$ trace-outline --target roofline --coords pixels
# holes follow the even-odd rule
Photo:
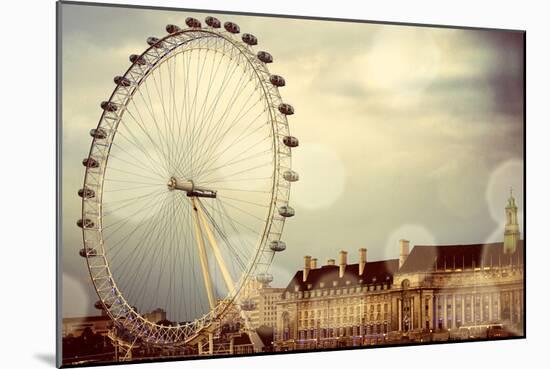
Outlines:
[[[459,246],[462,247],[468,246],[493,245],[501,245],[505,242],[502,241],[498,242],[493,242],[481,243],[461,244],[456,244],[436,245],[413,245],[413,249],[415,247],[455,247]],[[525,241],[523,239],[519,239],[520,243]]]

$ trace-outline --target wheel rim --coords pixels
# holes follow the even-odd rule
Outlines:
[[[89,156],[98,164],[96,168],[87,166],[83,189],[94,191],[95,197],[82,197],[82,219],[90,220],[94,225],[82,227],[85,249],[88,266],[96,291],[105,309],[114,321],[140,339],[156,344],[181,344],[189,341],[222,314],[244,284],[257,273],[266,273],[273,256],[269,243],[280,239],[285,219],[276,210],[288,204],[290,184],[281,177],[291,166],[290,149],[282,144],[282,138],[289,135],[286,116],[276,109],[282,102],[277,89],[269,81],[270,75],[264,63],[258,60],[251,49],[228,32],[211,29],[188,29],[167,36],[159,41],[164,47],[151,46],[135,60],[146,61],[144,65],[134,62],[122,77],[130,82],[130,86],[118,85],[107,103],[115,105],[117,110],[106,108],[95,131],[103,133],[105,137],[94,137]],[[263,215],[253,228],[257,233],[254,245],[242,259],[247,259],[231,276],[235,282],[234,288],[221,293],[227,297],[205,310],[195,309],[195,318],[177,314],[183,310],[172,301],[164,301],[177,325],[168,326],[148,321],[138,311],[152,310],[152,305],[135,309],[131,299],[141,300],[125,279],[127,275],[138,275],[132,280],[136,286],[147,280],[139,267],[129,273],[119,261],[133,256],[115,248],[146,233],[153,236],[164,220],[172,214],[172,221],[187,217],[187,225],[191,224],[191,214],[183,215],[184,207],[191,210],[189,192],[175,191],[166,183],[173,177],[182,181],[191,181],[197,186],[210,186],[216,189],[218,196],[215,202],[198,198],[199,207],[222,245],[230,246],[237,241],[223,238],[229,228],[234,228],[234,235],[239,238],[248,223],[238,222],[238,210],[244,218],[249,210],[261,203],[265,207]],[[231,61],[254,86],[251,91],[257,93],[269,136],[269,150],[254,144],[247,150],[231,143],[241,143],[222,129],[217,131],[206,130],[202,135],[183,137],[176,129],[178,92],[175,84],[169,87],[173,97],[164,94],[165,86],[161,86],[163,70],[173,72],[173,78],[164,76],[166,81],[176,80],[179,55],[182,67],[187,56],[188,68],[182,71],[190,72],[193,53],[197,55],[196,84],[203,79],[200,63],[202,54],[214,53]],[[136,137],[140,120],[144,123],[145,103],[149,99],[151,111],[158,107],[151,95],[155,86],[163,111],[164,135],[154,112],[149,115],[159,132],[156,138],[150,137],[149,148],[142,144],[147,141],[147,128],[142,129],[142,137]],[[235,177],[244,174],[259,174],[261,167],[242,167],[250,164],[261,153],[263,158],[270,155],[270,178],[260,177],[270,189],[262,199],[254,177]],[[258,109],[253,100],[243,101],[233,120],[242,125],[244,136],[253,131],[254,123],[248,129],[242,114]],[[208,117],[208,108],[194,109],[182,102],[179,118],[183,117],[185,109],[194,125],[191,129],[204,126],[196,123],[206,121],[196,118],[197,111]],[[132,236],[120,231],[135,213],[150,221],[139,231],[139,222]],[[174,240],[184,233],[173,225],[161,234]],[[228,146],[207,144],[209,137],[224,139]],[[164,255],[157,266],[160,273],[164,270],[168,257]],[[214,80],[216,59],[209,60],[212,66],[209,80]],[[246,187],[224,187],[219,185],[224,182],[234,186],[245,181]],[[134,147],[132,152],[121,142],[134,140]],[[186,87],[193,86],[192,77],[182,77],[177,80],[186,79]],[[231,113],[218,111],[222,119],[230,120]],[[188,146],[187,156],[173,149]],[[172,111],[166,112],[166,98],[172,101]],[[144,246],[141,259],[151,260]],[[165,285],[160,274],[156,280],[158,285]],[[168,283],[174,291],[183,285]],[[128,195],[128,181],[132,184],[132,196]],[[233,165],[232,173],[219,174]],[[178,251],[173,240],[171,256]],[[123,162],[134,170],[120,169]],[[242,196],[241,192],[255,193],[247,198]],[[145,238],[142,247],[155,238]],[[165,298],[175,298],[169,289]],[[203,97],[213,88],[210,82]],[[117,197],[117,192],[126,193],[125,198]],[[239,105],[226,103],[224,107],[231,108]],[[251,133],[248,137],[266,139]],[[233,157],[225,162],[216,159]],[[152,304],[164,305],[157,299]],[[223,224],[224,216],[231,224]],[[137,105],[139,95],[143,105]],[[210,121],[217,121],[213,113]],[[125,211],[128,217],[119,217]],[[233,155],[227,154],[237,147]],[[116,239],[116,232],[123,235]],[[195,143],[189,137],[198,138]]]

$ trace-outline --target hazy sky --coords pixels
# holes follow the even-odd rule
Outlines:
[[[251,32],[259,38],[259,48],[270,52],[276,61],[268,67],[271,72],[284,76],[288,85],[280,90],[283,99],[295,106],[296,114],[289,119],[291,132],[300,139],[300,147],[293,151],[293,167],[302,177],[292,188],[291,201],[297,215],[286,223],[284,235],[288,250],[276,257],[273,266],[275,285],[285,285],[302,263],[305,254],[318,258],[321,264],[343,249],[348,250],[350,262],[357,262],[357,248],[367,247],[370,260],[398,257],[398,239],[407,238],[413,244],[448,244],[502,241],[505,201],[512,186],[523,222],[523,37],[521,33],[445,29],[226,15],[217,18],[238,22],[242,32]],[[113,88],[112,77],[127,70],[129,54],[143,52],[147,36],[162,36],[167,23],[183,25],[189,15],[202,19],[208,14],[63,5],[63,234],[64,316],[84,315],[95,298],[84,260],[77,254],[83,243],[80,229],[74,226],[82,205],[75,193],[82,185],[84,170],[81,161],[87,154],[90,143],[89,130],[97,125],[100,115],[99,102],[107,98]]]

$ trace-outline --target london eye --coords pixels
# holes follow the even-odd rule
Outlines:
[[[128,70],[114,78],[115,87],[109,98],[99,104],[102,111],[98,125],[90,131],[92,141],[88,156],[81,161],[85,168],[84,183],[78,194],[82,199],[82,216],[76,223],[82,229],[83,243],[80,255],[85,258],[93,286],[99,298],[98,304],[110,317],[117,328],[123,329],[132,337],[148,344],[176,347],[190,343],[219,320],[229,308],[236,307],[242,311],[255,308],[238,293],[251,280],[270,281],[269,268],[275,254],[287,248],[282,236],[285,220],[295,214],[289,202],[291,184],[300,178],[291,168],[291,150],[299,145],[298,139],[290,135],[287,118],[295,112],[293,106],[282,100],[278,90],[285,85],[284,77],[269,73],[268,66],[274,59],[267,51],[255,50],[259,40],[252,34],[240,32],[238,24],[207,17],[204,25],[198,19],[186,18],[186,28],[168,24],[165,37],[147,37],[148,47],[140,54],[131,55]],[[166,311],[166,320],[154,321],[147,313],[159,307]]]

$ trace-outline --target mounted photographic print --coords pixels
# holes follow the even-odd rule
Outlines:
[[[82,3],[60,1],[58,9],[58,364],[63,367],[240,356],[525,338],[525,62],[525,31],[376,22]]]

